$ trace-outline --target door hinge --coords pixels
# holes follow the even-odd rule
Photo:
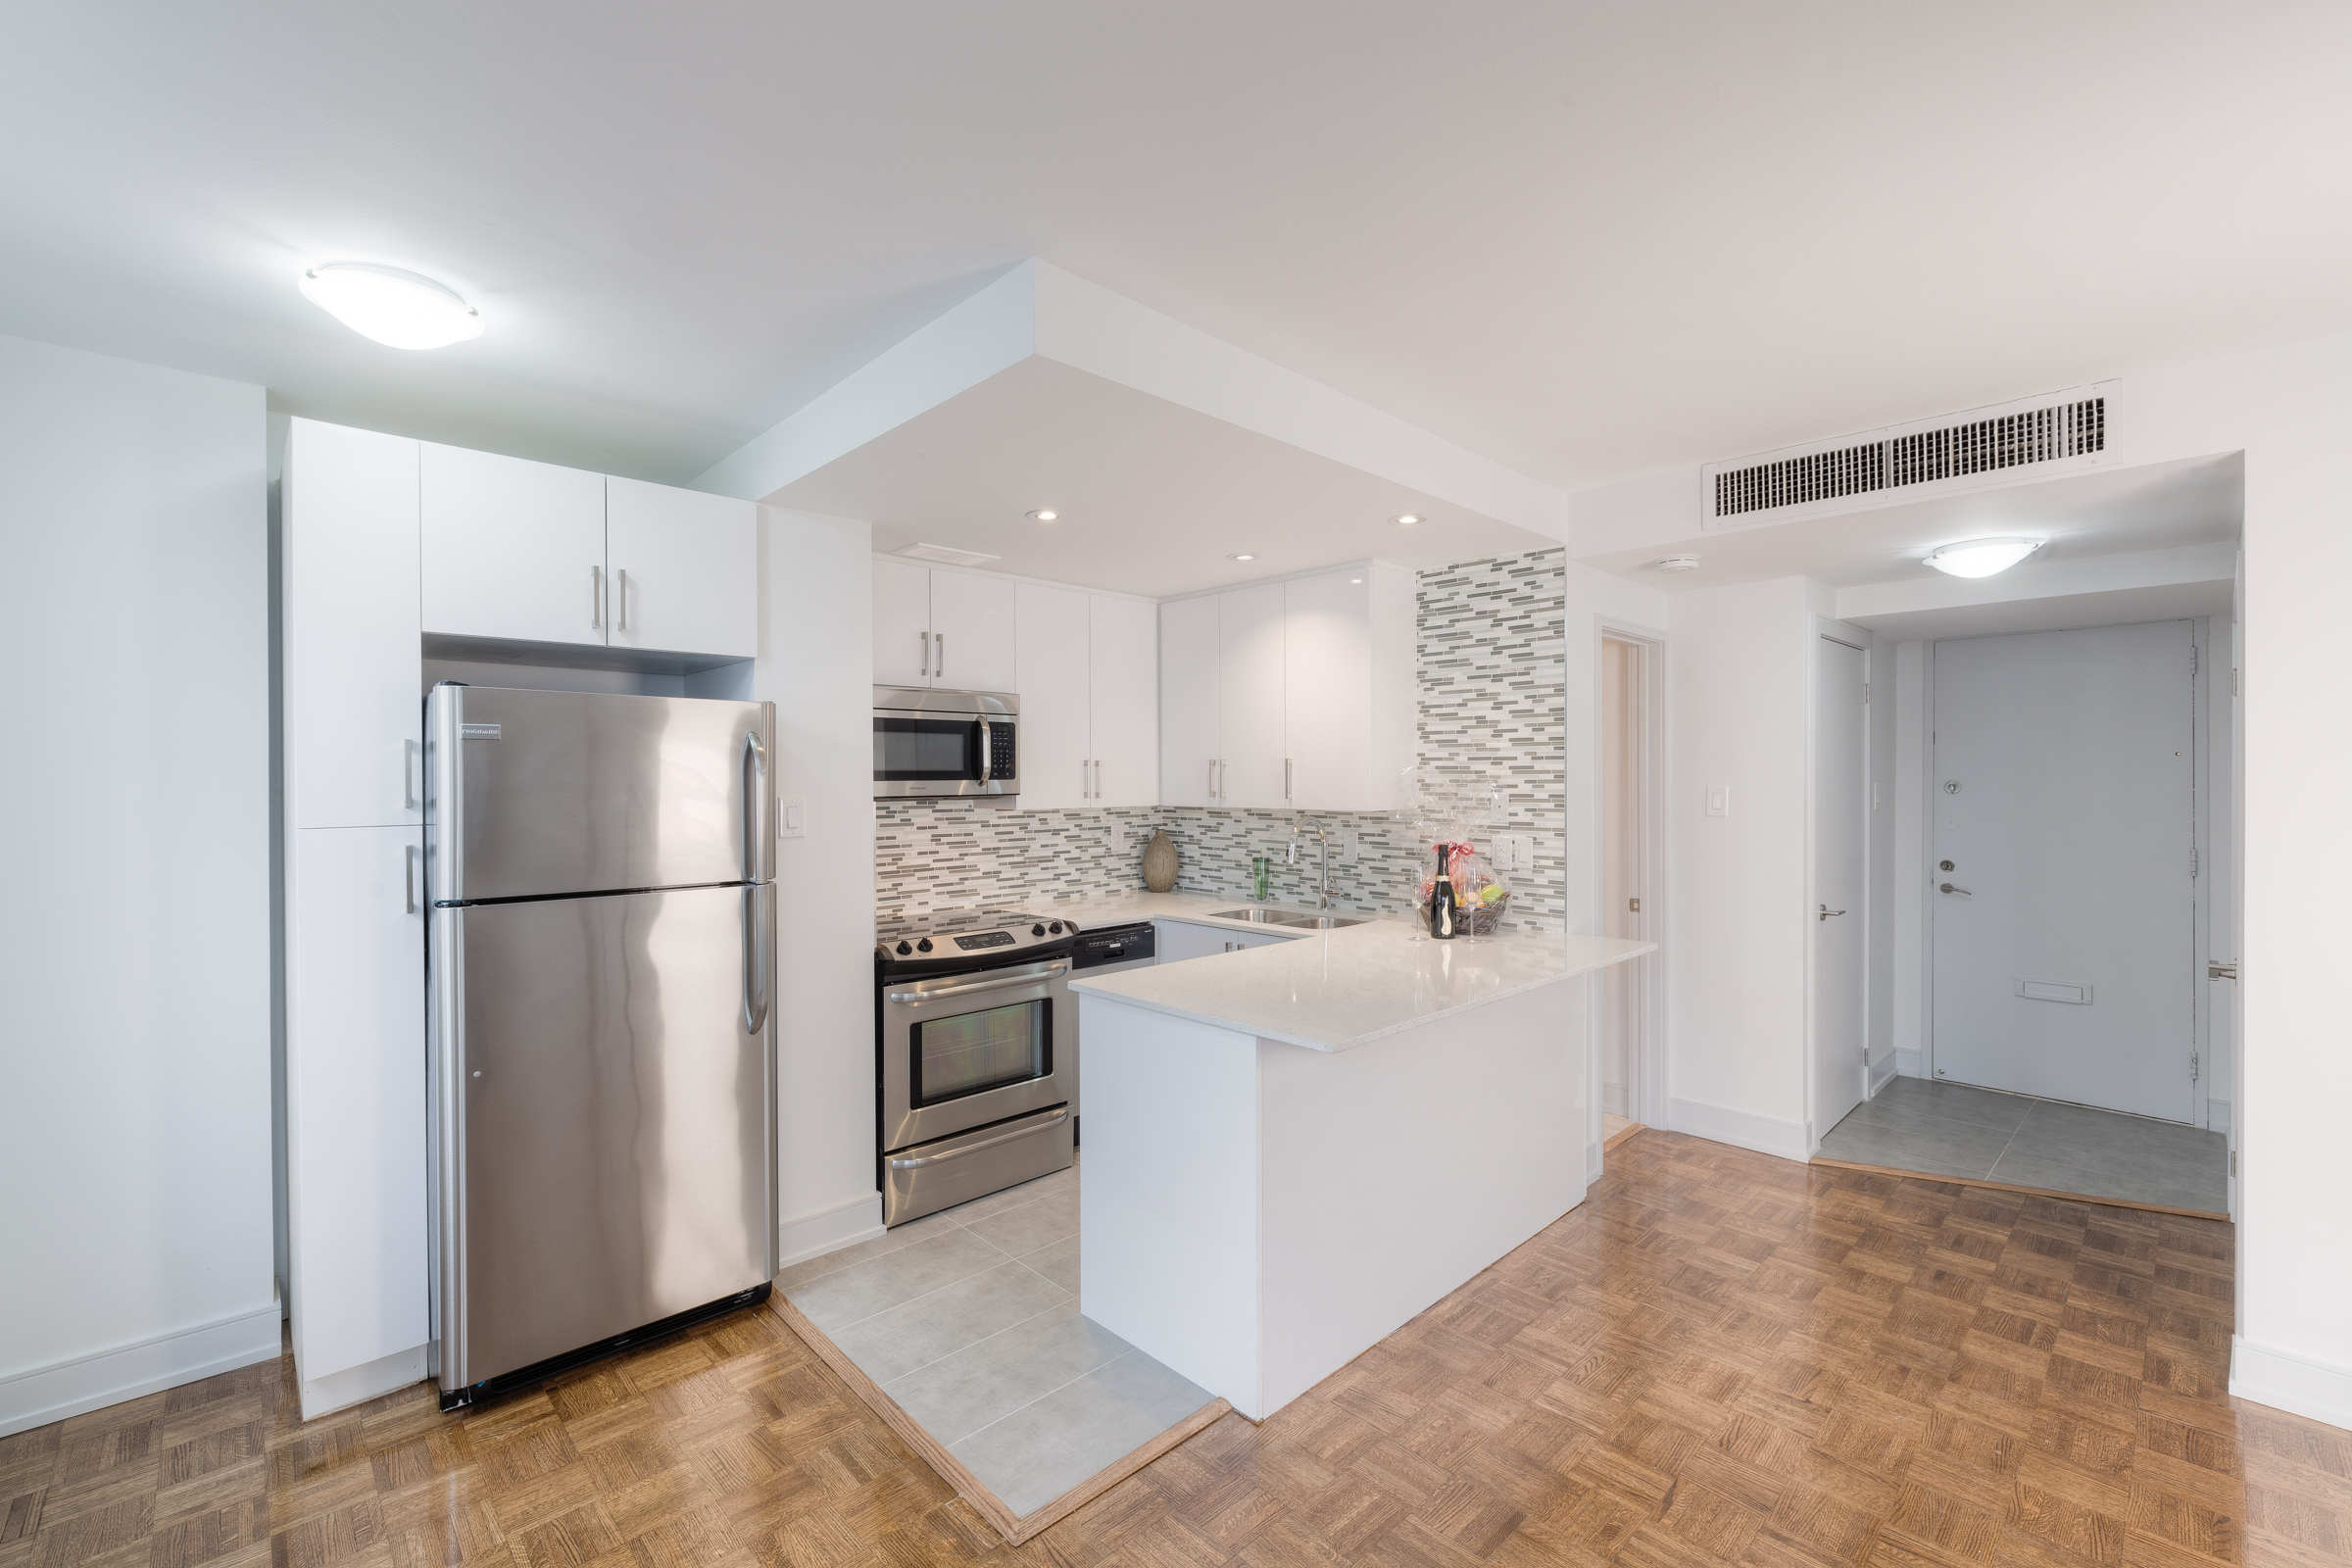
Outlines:
[[[1867,682],[1863,682],[1861,692],[1861,698],[1864,705],[1869,705],[1871,701],[1871,685]]]
[[[2230,673],[2230,687],[2231,697],[2238,696],[2238,670],[2233,667]]]
[[[2197,879],[2200,873],[2199,852],[2193,847],[2190,854],[2190,872],[2192,880]]]
[[[2238,1152],[2233,1150],[2230,1152],[2230,1168],[2231,1177],[2235,1178],[2238,1174]]]
[[[1642,906],[1639,896],[1628,899],[1629,912],[1641,912]]]
[[[2192,1083],[2198,1080],[2200,1072],[2200,1060],[2199,1054],[2192,1052],[2191,1057]]]
[[[2199,650],[2192,642],[2191,651],[2191,675],[2197,674],[2199,667]]]

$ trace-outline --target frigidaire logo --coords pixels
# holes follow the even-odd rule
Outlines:
[[[497,740],[502,738],[502,725],[497,723],[461,723],[460,728],[460,738],[466,740]]]

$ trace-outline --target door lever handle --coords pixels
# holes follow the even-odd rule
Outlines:
[[[1946,882],[1939,885],[1939,892],[1945,894],[1958,894],[1964,896],[1973,896],[1968,889],[1958,887],[1951,883]]]
[[[1817,920],[1824,921],[1828,918],[1841,915],[1847,912],[1845,909],[1830,910],[1825,904],[1820,906]]]

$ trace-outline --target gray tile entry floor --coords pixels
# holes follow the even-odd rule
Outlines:
[[[1908,1077],[1897,1077],[1839,1122],[1821,1142],[1821,1156],[1935,1175],[1967,1176],[2047,1190],[2216,1212],[2228,1210],[2228,1149],[2223,1133],[2072,1104]]]
[[[1209,1403],[1214,1396],[1079,1313],[1078,1170],[1074,1167],[898,1227],[879,1238],[785,1269],[775,1287],[1018,1516],[1031,1513]]]

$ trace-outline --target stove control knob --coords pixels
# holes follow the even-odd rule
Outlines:
[[[1062,922],[1056,921],[1052,923],[1051,928],[1052,932],[1055,934],[1059,934],[1063,931],[1063,926]]]
[[[903,940],[896,945],[897,955],[904,956],[909,955],[912,951],[910,944]]]
[[[1046,927],[1042,923],[1033,925],[1032,930],[1033,937],[1043,937],[1046,933]]]
[[[918,950],[923,953],[928,953],[932,951],[933,945],[929,938],[923,938],[917,944]]]

